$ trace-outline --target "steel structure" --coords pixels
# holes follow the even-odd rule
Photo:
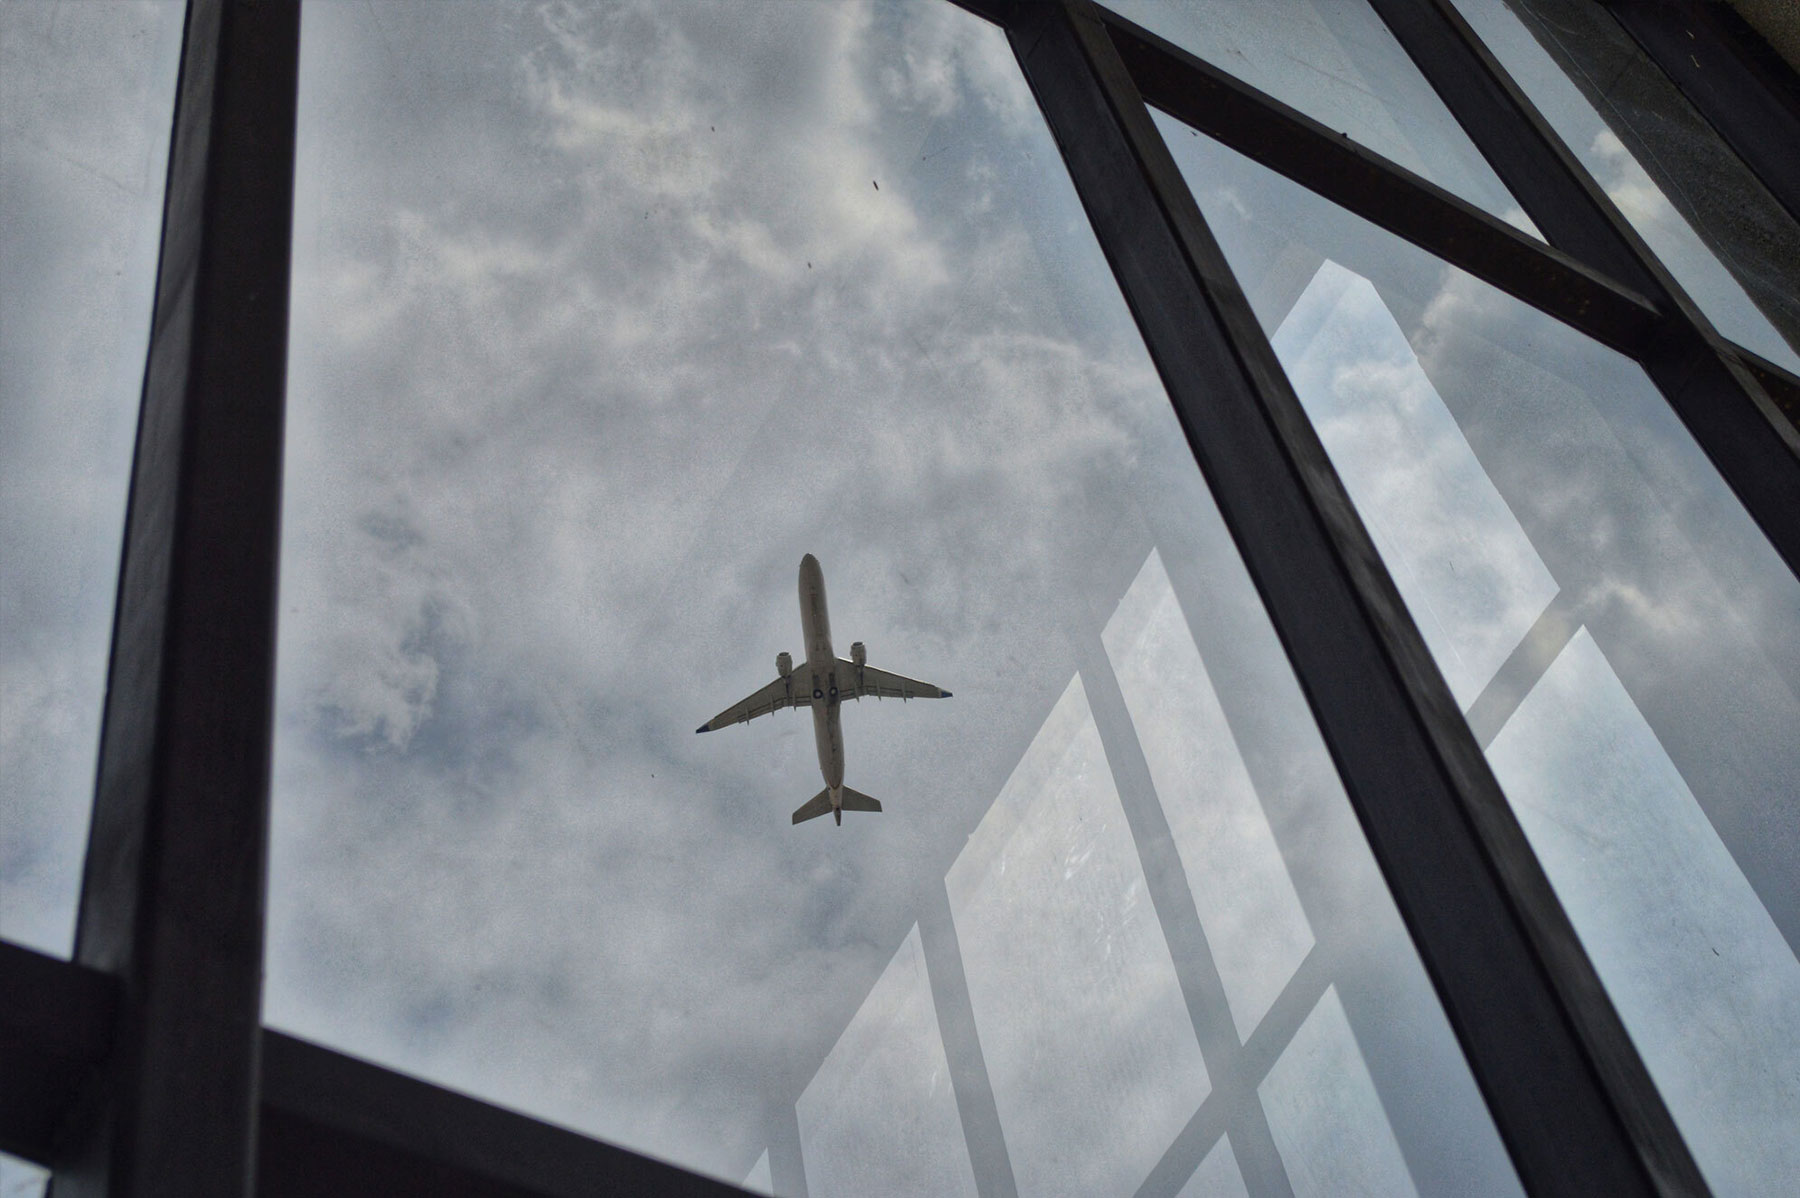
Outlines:
[[[1800,380],[1720,337],[1446,0],[1371,0],[1371,4],[1547,239],[1547,246],[1089,0],[956,2],[1005,29],[1205,475],[1277,630],[1383,872],[1527,1191],[1538,1194],[1704,1193],[1704,1182],[1193,198],[1150,121],[1151,105],[1639,362],[1790,568],[1800,569]],[[190,0],[174,125],[161,257],[119,589],[96,801],[73,963],[0,944],[0,1149],[52,1167],[56,1195],[429,1194],[726,1193],[732,1188],[259,1027],[278,524],[299,28],[299,0]],[[1792,164],[1765,132],[1793,124],[1766,88],[1678,61],[1672,10],[1624,6],[1624,22],[1791,207]]]

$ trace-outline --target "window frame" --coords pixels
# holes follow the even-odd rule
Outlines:
[[[1707,321],[1446,0],[1367,0],[1550,243],[1544,244],[1090,0],[949,0],[1005,30],[1215,497],[1280,637],[1380,866],[1527,1191],[1534,1193],[1706,1193],[1704,1182],[1205,221],[1150,120],[1152,105],[1640,363],[1789,568],[1800,574],[1800,378],[1724,339]],[[735,1188],[261,1028],[260,1013],[300,0],[189,0],[173,128],[163,238],[118,593],[96,798],[73,962],[0,942],[0,1053],[10,1082],[0,1108],[0,1149],[46,1165],[81,1192],[226,1194],[335,1192],[376,1178],[438,1192],[575,1194],[595,1186],[711,1194]]]

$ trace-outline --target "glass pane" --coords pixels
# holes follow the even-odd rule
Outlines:
[[[1517,1192],[1510,1166],[1003,36],[954,6],[671,5],[519,11],[429,2],[305,8],[267,1010],[280,1027],[723,1177],[813,1194],[1086,1192],[1225,1184],[1322,1190],[1334,1160],[1385,1192]],[[792,824],[822,786],[811,710],[694,735],[695,725],[763,687],[788,695],[775,656],[809,675],[799,602],[819,591],[809,556],[828,587],[835,652],[955,693],[929,701],[843,704],[844,782],[885,808]],[[840,699],[859,667],[838,660]]]
[[[1536,237],[1539,233],[1382,22],[1363,0],[1265,0],[1257,4],[1234,0],[1118,0],[1107,7],[1372,150]]]
[[[50,1176],[48,1171],[32,1163],[0,1153],[0,1198],[41,1198],[46,1193]]]
[[[1799,846],[1792,814],[1800,740],[1800,589],[1636,364],[1166,118],[1162,129],[1309,414],[1707,1178],[1719,1193],[1765,1191],[1770,1179],[1800,1175],[1800,1086]]]
[[[0,395],[0,937],[65,957],[70,954],[92,792],[125,503],[153,297],[169,134],[184,12],[182,3],[70,3],[0,5]]]
[[[1721,334],[1791,370],[1800,371],[1800,229],[1605,11],[1596,6],[1552,0],[1455,0],[1458,8],[1504,67]]]

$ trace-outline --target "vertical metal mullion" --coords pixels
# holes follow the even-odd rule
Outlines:
[[[1697,1170],[1281,368],[1102,25],[1084,0],[1019,5],[1007,33],[1207,480],[1286,650],[1381,868],[1528,1192],[1561,1194],[1705,1192]]]
[[[78,915],[75,960],[121,979],[120,1011],[107,1077],[56,1153],[56,1195],[244,1195],[252,1183],[256,1125],[277,559],[299,30],[299,0],[190,0],[177,90],[155,301],[124,538],[94,809]]]
[[[1645,292],[1664,315],[1642,366],[1789,568],[1800,575],[1800,431],[1676,282],[1501,67],[1448,0],[1368,0],[1513,195],[1555,247]]]

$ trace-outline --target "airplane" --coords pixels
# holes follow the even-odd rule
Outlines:
[[[830,812],[841,827],[843,810],[881,812],[881,802],[843,785],[844,751],[840,725],[840,701],[849,698],[949,698],[952,693],[937,686],[868,666],[863,642],[853,643],[849,660],[833,656],[822,568],[811,553],[804,555],[799,568],[799,598],[806,658],[797,669],[787,651],[776,655],[778,678],[696,729],[701,734],[787,707],[811,708],[820,769],[827,787],[792,813],[794,825]]]

